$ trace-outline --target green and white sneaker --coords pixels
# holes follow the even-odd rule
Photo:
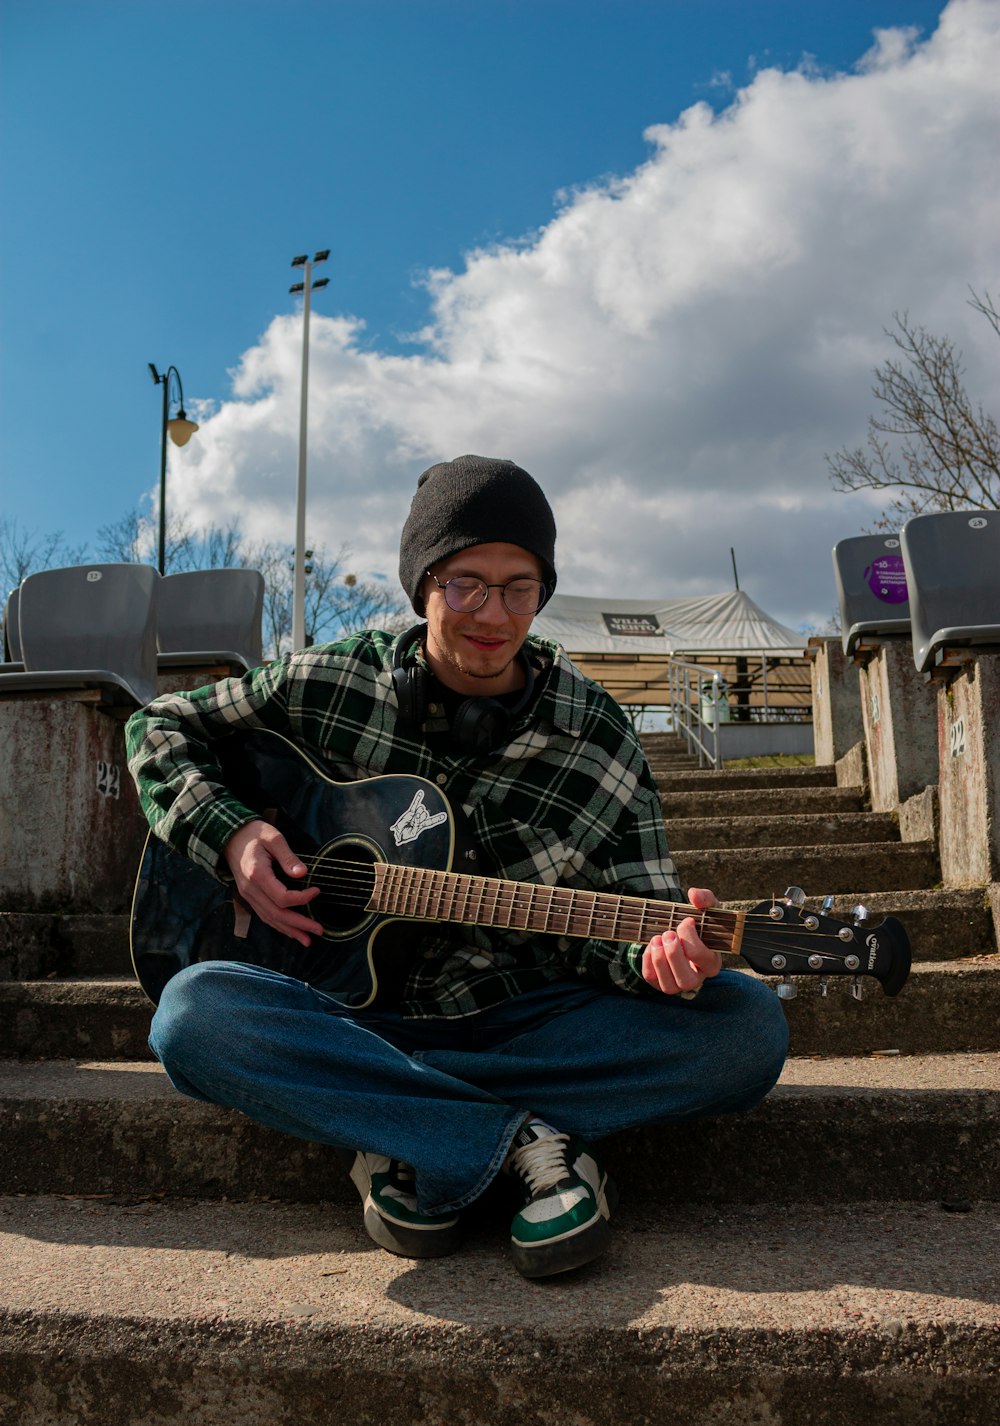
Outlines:
[[[430,1215],[422,1213],[417,1206],[414,1171],[409,1165],[376,1154],[340,1150],[338,1155],[364,1203],[364,1226],[369,1236],[381,1247],[400,1256],[415,1258],[443,1256],[456,1251],[460,1240],[458,1215]]]
[[[557,1131],[539,1118],[531,1118],[519,1129],[503,1166],[506,1173],[516,1182],[525,1202],[511,1225],[512,1256],[516,1267],[527,1278],[555,1275],[587,1264],[604,1253],[611,1243],[610,1214],[617,1201],[616,1190],[590,1148],[583,1141]]]

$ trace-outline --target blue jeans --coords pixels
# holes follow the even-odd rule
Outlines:
[[[348,1011],[331,997],[281,973],[233,962],[212,961],[190,966],[168,981],[153,1020],[149,1043],[176,1088],[195,1098],[236,1108],[260,1123],[304,1139],[388,1156],[414,1166],[419,1206],[424,1213],[451,1213],[473,1201],[494,1178],[525,1115],[535,1113],[557,1128],[593,1140],[622,1130],[751,1108],[774,1086],[787,1052],[787,1030],[782,1006],[768,986],[746,974],[722,970],[693,1000],[604,990],[577,980],[556,983],[461,1019],[412,1020],[388,1010]]]

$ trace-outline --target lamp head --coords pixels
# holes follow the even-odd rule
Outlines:
[[[181,447],[187,443],[193,434],[199,430],[198,424],[188,419],[183,408],[180,408],[176,417],[170,420],[167,425],[167,429],[174,444]]]

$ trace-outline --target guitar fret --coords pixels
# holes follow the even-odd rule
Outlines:
[[[429,898],[432,887],[432,874],[425,869],[421,869],[418,879],[417,892],[417,915],[426,920],[429,914]]]
[[[476,920],[477,924],[481,924],[483,920],[483,913],[485,900],[489,885],[489,879],[480,879],[478,886],[478,904],[476,916]]]

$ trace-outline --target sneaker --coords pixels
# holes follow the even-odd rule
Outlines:
[[[417,1206],[414,1169],[406,1164],[377,1154],[338,1150],[338,1156],[358,1191],[364,1204],[364,1226],[369,1236],[381,1247],[400,1256],[418,1258],[442,1256],[454,1252],[459,1245],[459,1215],[430,1215],[422,1213]]]
[[[525,1277],[534,1278],[565,1272],[593,1261],[609,1247],[611,1238],[609,1219],[617,1197],[614,1186],[585,1142],[559,1132],[541,1120],[533,1117],[518,1130],[503,1169],[516,1182],[525,1203],[511,1225],[512,1256],[516,1267]]]

